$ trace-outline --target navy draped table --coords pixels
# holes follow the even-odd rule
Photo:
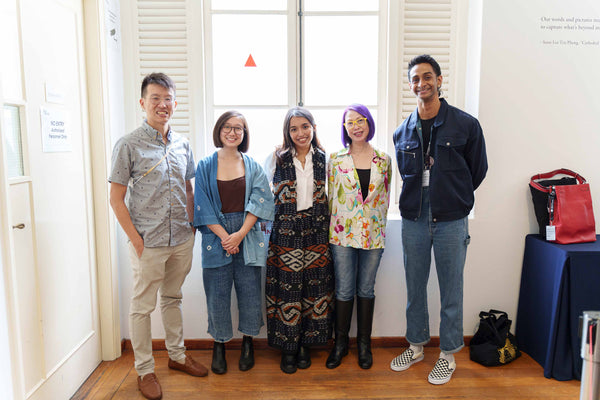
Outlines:
[[[579,318],[585,310],[600,311],[600,240],[590,243],[562,245],[545,241],[540,235],[527,235],[526,239],[517,316],[516,335],[518,346],[544,367],[544,377],[560,380],[581,379],[582,360],[580,354]]]

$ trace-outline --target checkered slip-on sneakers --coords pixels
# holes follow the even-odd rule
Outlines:
[[[450,363],[447,359],[439,358],[436,363],[436,364],[430,373],[428,377],[429,383],[436,385],[444,384],[450,381],[452,375],[456,368],[456,363],[452,362]]]
[[[390,366],[392,370],[397,372],[406,370],[413,364],[423,360],[425,354],[422,352],[415,354],[413,350],[408,347],[402,354],[396,357],[391,361]]]

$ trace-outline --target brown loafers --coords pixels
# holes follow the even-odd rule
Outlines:
[[[155,374],[153,373],[143,375],[143,377],[138,376],[138,387],[142,395],[146,398],[150,400],[159,400],[162,398],[162,394],[161,387]]]
[[[185,361],[184,365],[169,358],[168,366],[169,368],[181,371],[193,376],[202,377],[207,375],[208,371],[206,367],[199,363],[194,360],[190,355],[186,355]]]

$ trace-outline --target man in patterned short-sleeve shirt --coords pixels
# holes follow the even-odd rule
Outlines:
[[[196,175],[193,155],[188,140],[171,130],[169,123],[176,107],[174,82],[166,74],[154,73],[145,77],[142,84],[140,104],[147,117],[141,126],[118,140],[113,150],[110,183],[110,203],[119,223],[128,237],[130,257],[133,274],[133,289],[129,317],[131,341],[135,358],[135,367],[138,374],[138,388],[147,399],[160,399],[162,395],[161,387],[154,373],[150,316],[156,305],[157,293],[160,289],[160,305],[169,356],[168,367],[196,376],[207,376],[207,369],[185,354],[181,311],[182,285],[191,268],[194,232],[190,224],[193,218],[193,187],[190,180]]]

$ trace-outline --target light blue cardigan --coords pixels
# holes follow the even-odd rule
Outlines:
[[[212,224],[219,224],[223,226],[224,216],[221,211],[222,205],[219,194],[217,183],[218,155],[217,152],[199,161],[196,171],[195,180],[195,207],[193,224],[202,233],[202,268],[214,268],[226,265],[232,262],[232,257],[223,250],[220,238],[206,226]],[[249,156],[242,154],[245,168],[246,185],[244,207],[245,214],[251,213],[259,219],[242,241],[244,261],[246,265],[255,266],[265,266],[268,252],[268,238],[260,227],[260,222],[270,221],[274,220],[274,199],[266,176],[261,166]]]

